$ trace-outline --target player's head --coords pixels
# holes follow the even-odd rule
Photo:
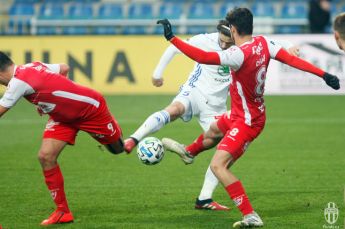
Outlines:
[[[5,72],[8,68],[9,67],[13,65],[14,63],[10,58],[10,57],[3,52],[0,51],[0,72]]]
[[[236,35],[241,36],[252,35],[253,31],[253,15],[249,9],[247,8],[234,8],[234,9],[228,12],[226,16],[226,19],[230,25],[231,30],[234,40]]]
[[[340,49],[345,51],[345,13],[341,13],[335,18],[333,26],[335,39],[337,44]]]
[[[217,31],[218,29],[219,35],[218,42],[220,47],[224,50],[229,48],[230,46],[234,45],[233,38],[232,40],[229,24],[226,20],[220,20],[217,26]]]

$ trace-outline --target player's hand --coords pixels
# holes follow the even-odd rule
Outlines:
[[[169,41],[174,37],[174,34],[173,34],[171,25],[168,19],[162,19],[157,21],[157,24],[162,24],[164,28],[164,34],[165,38]]]
[[[157,87],[161,87],[163,84],[163,79],[161,78],[162,79],[158,79],[152,78],[152,84]]]
[[[287,48],[288,53],[294,56],[295,56],[299,57],[300,55],[300,50],[298,46],[294,46],[292,47],[288,49]]]
[[[331,87],[336,90],[340,89],[340,86],[338,77],[330,74],[326,72],[323,76],[323,78],[327,85]]]

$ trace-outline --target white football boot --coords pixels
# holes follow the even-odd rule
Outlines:
[[[237,228],[254,227],[261,227],[263,226],[263,222],[260,217],[256,212],[253,212],[253,213],[245,215],[241,221],[236,222],[233,224],[233,228]]]
[[[193,163],[194,157],[191,155],[189,153],[185,148],[185,145],[181,144],[174,140],[169,138],[163,138],[162,141],[164,148],[169,151],[176,153],[182,160],[185,164],[189,164]]]

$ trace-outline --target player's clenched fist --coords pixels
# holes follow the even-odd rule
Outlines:
[[[171,25],[168,19],[162,19],[157,21],[157,24],[162,24],[164,28],[164,34],[165,38],[169,41],[170,40],[174,37],[174,34],[173,34]]]

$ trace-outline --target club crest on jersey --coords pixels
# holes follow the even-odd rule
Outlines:
[[[252,53],[258,55],[260,55],[262,50],[263,50],[263,47],[261,41],[258,46],[253,46],[252,49]]]
[[[218,74],[221,76],[228,76],[230,74],[230,70],[229,66],[220,65],[218,68]]]

